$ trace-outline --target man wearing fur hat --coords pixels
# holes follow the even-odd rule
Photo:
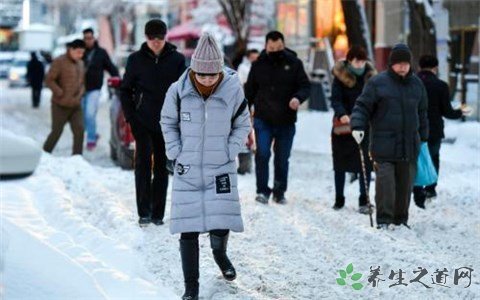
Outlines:
[[[371,136],[370,153],[374,162],[374,169],[376,173],[376,220],[379,229],[388,228],[390,224],[401,225],[408,227],[408,212],[421,141],[428,141],[427,94],[422,82],[413,72],[411,66],[412,55],[410,49],[405,44],[397,44],[393,48],[389,57],[389,66],[387,70],[369,80],[355,104],[351,119],[352,136],[360,145],[369,126]]]
[[[147,22],[145,26],[145,33],[147,41],[143,43],[140,50],[130,55],[128,59],[124,76],[122,83],[120,97],[125,117],[131,128],[136,142],[135,155],[135,176],[137,208],[139,217],[139,224],[142,228],[152,222],[156,225],[162,225],[163,221],[168,183],[167,159],[165,153],[165,146],[159,122],[160,114],[168,87],[178,79],[185,69],[185,57],[177,51],[175,46],[165,41],[167,30],[166,24],[162,20],[154,19]]]

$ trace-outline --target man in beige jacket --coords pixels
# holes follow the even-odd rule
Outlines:
[[[62,133],[65,124],[69,121],[73,136],[73,155],[78,154],[82,154],[84,133],[84,128],[82,111],[81,106],[81,99],[84,92],[84,65],[82,59],[85,49],[85,45],[84,41],[77,39],[67,44],[67,52],[53,61],[45,80],[46,85],[52,90],[52,104],[51,108],[52,114],[52,129],[43,147],[45,151],[51,153]]]

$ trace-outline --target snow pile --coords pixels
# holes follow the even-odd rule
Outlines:
[[[75,188],[88,189],[95,192],[95,181],[101,178],[94,174],[94,170],[82,157],[56,158],[44,153],[40,166],[35,175],[27,179],[1,182],[2,209],[1,214],[2,233],[3,281],[5,299],[79,299],[164,299],[173,298],[174,294],[152,282],[152,276],[146,271],[134,250],[120,239],[114,240],[101,230],[122,223],[122,219],[116,222],[112,219],[112,214],[96,215],[94,227],[88,218],[100,210],[96,206],[110,205],[115,212],[115,217],[121,218],[130,212],[122,212],[122,206],[114,202],[118,199],[106,193],[98,194],[92,199],[78,198]],[[73,185],[66,185],[63,180],[70,181]],[[130,226],[134,232],[138,229]]]

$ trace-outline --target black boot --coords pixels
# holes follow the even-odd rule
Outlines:
[[[180,239],[180,250],[182,261],[182,267],[184,276],[185,288],[185,292],[183,296],[182,295],[182,300],[198,300],[199,289],[199,285],[198,281],[199,277],[199,252],[198,239],[186,240],[188,239]]]
[[[213,234],[210,234],[211,247],[215,261],[219,267],[222,273],[224,278],[228,281],[232,281],[236,279],[236,272],[226,253],[229,234],[228,233],[224,236],[217,236]]]
[[[414,187],[413,191],[414,197],[414,201],[416,205],[417,206],[423,209],[427,208],[425,207],[426,193],[424,189],[420,187]]]
[[[333,209],[338,210],[342,208],[343,208],[343,207],[345,203],[345,197],[343,196],[336,196],[335,203],[333,207]]]

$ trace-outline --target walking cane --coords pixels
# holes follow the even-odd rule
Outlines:
[[[371,227],[374,227],[373,224],[372,210],[372,206],[370,202],[369,191],[369,185],[367,181],[367,176],[363,152],[363,150],[361,146],[361,142],[360,144],[358,144],[360,154],[362,169],[364,181],[365,188],[366,194],[367,204],[369,212],[370,223]]]

